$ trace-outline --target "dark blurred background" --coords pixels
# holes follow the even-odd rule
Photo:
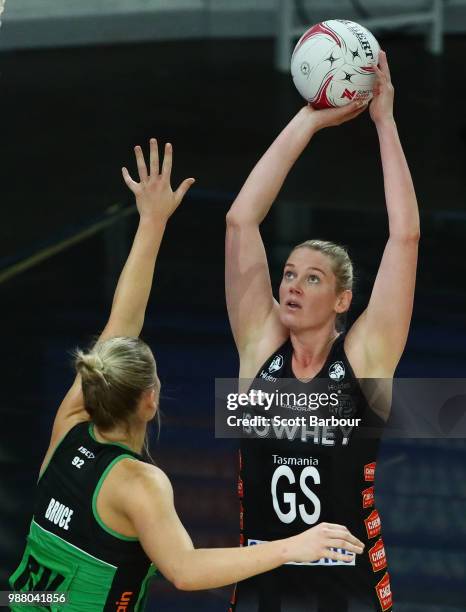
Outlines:
[[[277,26],[283,18],[272,0],[231,2],[184,0],[137,2],[130,8],[117,1],[103,3],[9,0],[0,32],[1,184],[0,297],[3,341],[0,458],[0,590],[20,558],[30,518],[35,480],[47,444],[54,412],[72,379],[69,350],[85,343],[105,325],[116,281],[129,249],[137,221],[132,200],[119,174],[122,164],[134,169],[133,144],[146,145],[150,136],[175,143],[174,183],[193,175],[198,181],[169,224],[159,256],[154,287],[143,334],[156,353],[162,384],[163,429],[153,449],[158,463],[172,478],[178,511],[198,547],[238,544],[238,506],[235,496],[236,444],[214,438],[214,378],[236,376],[237,358],[226,315],[223,282],[224,215],[255,161],[302,104],[288,74],[277,70]],[[388,56],[396,91],[396,119],[416,186],[423,221],[419,276],[411,335],[397,375],[409,377],[466,378],[466,283],[464,278],[466,131],[465,95],[466,1],[443,2],[444,27],[432,32],[432,27],[389,22],[373,28]],[[377,505],[381,513],[396,610],[403,612],[457,612],[466,610],[466,444],[464,439],[389,439],[382,446],[377,475]],[[350,324],[366,304],[387,235],[382,178],[375,130],[367,113],[352,123],[319,133],[297,163],[262,229],[276,288],[284,259],[293,244],[313,236],[347,244],[356,266],[357,288]],[[399,3],[337,1],[329,8],[322,2],[291,2],[293,23],[302,30],[323,18],[378,19],[401,13],[419,24],[435,3],[410,1]],[[190,594],[177,591],[159,576],[152,587],[149,611],[225,611],[230,589]]]

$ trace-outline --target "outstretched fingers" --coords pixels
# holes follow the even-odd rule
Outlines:
[[[162,174],[169,179],[171,175],[172,166],[173,160],[173,149],[171,143],[166,143],[164,153],[164,157],[162,167]]]
[[[148,177],[146,165],[143,153],[141,148],[138,144],[134,148],[136,159],[139,177],[141,182],[145,182]]]
[[[150,172],[151,176],[159,174],[159,159],[158,144],[156,138],[150,138]]]
[[[152,207],[155,201],[160,201],[160,206],[166,208],[165,212],[170,216],[175,208],[180,204],[189,189],[195,181],[194,177],[186,179],[178,186],[176,192],[171,189],[171,174],[173,159],[173,149],[170,143],[165,143],[163,161],[159,159],[158,143],[156,138],[150,138],[149,144],[150,146],[149,167],[147,167],[142,149],[138,144],[134,148],[140,182],[133,180],[127,168],[123,166],[122,171],[123,178],[127,186],[133,193],[139,201],[138,208],[140,210]]]
[[[178,205],[182,200],[191,186],[194,184],[195,180],[194,178],[188,178],[183,181],[174,193],[177,204]]]
[[[129,189],[130,189],[134,194],[138,187],[138,183],[134,181],[130,175],[128,170],[126,167],[122,167],[122,173],[124,181]]]

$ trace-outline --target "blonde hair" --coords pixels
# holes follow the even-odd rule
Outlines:
[[[294,247],[293,251],[299,248],[308,248],[320,252],[330,258],[332,270],[336,278],[336,289],[337,293],[346,290],[352,290],[353,286],[353,265],[346,249],[341,246],[329,241],[317,240],[308,240]]]
[[[140,339],[132,337],[114,337],[102,342],[97,342],[91,350],[86,352],[77,349],[74,354],[75,371],[81,375],[82,385],[85,407],[95,425],[104,432],[118,425],[124,424],[128,427],[136,410],[139,399],[144,391],[154,387],[156,392],[156,400],[158,404],[160,389],[160,382],[157,375],[155,359],[149,346]]]

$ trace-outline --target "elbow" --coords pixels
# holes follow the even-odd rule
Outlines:
[[[226,216],[226,222],[227,228],[230,227],[237,227],[241,225],[241,224],[245,221],[241,219],[241,215],[236,211],[232,208],[228,211],[228,212]]]
[[[194,572],[193,572],[189,563],[178,562],[168,569],[165,568],[164,576],[172,583],[177,590],[184,591],[190,591],[195,590],[200,587],[197,587]]]
[[[190,590],[189,588],[188,581],[185,576],[183,576],[182,572],[175,568],[173,571],[167,571],[166,568],[163,573],[164,577],[170,582],[172,583],[177,590],[186,591]]]
[[[190,591],[189,587],[187,583],[184,579],[180,577],[176,577],[172,582],[176,589],[182,591]]]
[[[250,211],[243,211],[235,210],[233,205],[228,212],[226,216],[226,221],[227,229],[232,228],[239,228],[247,226],[258,226],[261,220],[252,217]]]
[[[412,228],[404,228],[396,232],[390,232],[390,239],[407,244],[418,244],[420,240],[420,230],[419,226]]]
[[[177,564],[170,564],[170,566],[159,567],[159,569],[163,575],[165,579],[174,585],[177,590],[190,590],[186,588],[186,580],[183,574],[182,568]],[[154,564],[157,568],[157,562],[153,561]]]
[[[173,584],[177,590],[184,591],[190,591],[197,590],[198,588],[192,579],[188,576],[184,576],[181,574],[177,574],[172,581],[172,585]]]

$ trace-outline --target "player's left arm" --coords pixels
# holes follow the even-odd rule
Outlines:
[[[156,139],[151,139],[149,169],[140,146],[134,147],[139,177],[139,182],[134,181],[126,168],[122,169],[124,181],[135,196],[139,217],[139,225],[129,255],[121,273],[114,295],[111,311],[107,323],[97,341],[103,341],[114,336],[139,336],[143,326],[146,309],[152,285],[156,260],[168,220],[180,203],[195,179],[184,180],[176,191],[172,191],[170,183],[172,164],[172,146],[166,143],[161,171],[159,168],[158,145]],[[57,412],[53,428],[51,446],[75,423],[90,418],[84,406],[80,378],[78,374],[63,400]]]
[[[393,116],[394,90],[391,81],[386,55],[381,51],[373,102],[370,106],[370,115],[376,126],[379,139],[389,226],[389,235],[367,308],[355,323],[348,334],[348,344],[358,356],[358,375],[362,377],[392,377],[403,352],[407,339],[412,314],[420,231],[419,214],[414,187]]]

